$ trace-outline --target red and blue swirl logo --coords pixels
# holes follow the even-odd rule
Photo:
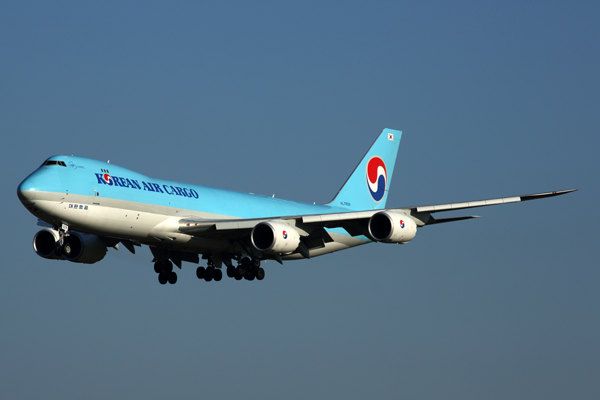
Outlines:
[[[287,236],[287,231],[284,230],[282,234],[284,239],[287,239],[288,235]]]
[[[374,156],[368,161],[366,169],[366,176],[368,189],[374,201],[379,202],[384,198],[387,182],[387,170],[384,162],[379,156]]]
[[[109,185],[112,186],[114,183],[113,179],[109,174],[105,173],[103,176],[104,181]]]

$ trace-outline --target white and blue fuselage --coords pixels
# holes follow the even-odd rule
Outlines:
[[[182,251],[207,252],[236,252],[236,244],[229,241],[215,240],[208,237],[196,237],[179,231],[179,220],[193,218],[210,220],[278,218],[288,216],[341,213],[348,212],[347,208],[325,205],[308,204],[269,197],[152,178],[116,165],[86,158],[70,156],[53,156],[23,181],[18,188],[19,195],[28,209],[40,219],[54,226],[68,225],[69,229],[96,235],[128,240],[149,246],[165,246]],[[367,237],[353,238],[340,228],[330,229],[331,234],[341,239],[338,245],[332,242],[312,256],[370,242]]]
[[[313,257],[375,241],[404,244],[413,239],[419,227],[429,224],[467,219],[475,216],[434,219],[431,213],[515,202],[559,195],[573,190],[468,202],[388,209],[386,203],[401,138],[401,131],[384,129],[332,201],[325,205],[309,204],[153,178],[113,164],[75,156],[52,156],[19,185],[17,192],[22,204],[48,227],[34,236],[34,249],[38,255],[50,259],[64,259],[75,262],[94,263],[104,258],[108,247],[116,247],[120,242],[134,253],[134,246],[147,245],[151,247],[160,283],[176,283],[177,276],[173,269],[173,262],[181,269],[181,261],[199,262],[199,255],[208,260],[208,268],[198,267],[197,276],[206,280],[221,280],[220,268],[224,263],[227,267],[227,275],[239,279],[263,279],[264,271],[260,266],[261,260],[273,259],[278,261]],[[239,262],[237,269],[232,260]]]

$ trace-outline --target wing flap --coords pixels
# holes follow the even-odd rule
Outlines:
[[[432,216],[430,219],[427,223],[427,225],[437,224],[442,223],[464,220],[476,218],[480,218],[480,216],[461,216],[463,217],[446,218],[438,219],[434,219]]]
[[[308,215],[302,216],[300,217],[303,223],[309,224],[320,223],[335,223],[331,226],[335,225],[336,221],[356,220],[358,219],[369,218],[373,215],[382,210],[370,210],[366,211],[337,213],[330,214]]]
[[[510,203],[517,202],[521,202],[521,197],[508,197],[506,198],[501,198],[484,200],[467,202],[456,203],[442,204],[438,205],[422,206],[416,207],[417,212],[435,212],[455,210],[470,208],[474,208],[478,207]]]

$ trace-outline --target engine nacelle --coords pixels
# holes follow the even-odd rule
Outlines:
[[[261,252],[270,253],[290,253],[296,250],[300,243],[300,235],[295,228],[285,223],[274,221],[266,221],[258,224],[254,227],[251,233],[251,240],[254,247]]]
[[[107,247],[101,238],[95,235],[87,234],[76,232],[71,232],[65,236],[62,247],[59,244],[60,235],[58,231],[49,228],[39,231],[35,236],[33,242],[34,251],[40,256],[47,259],[53,259],[68,260],[74,262],[91,264],[96,262],[102,260],[107,252]]]
[[[103,259],[107,252],[107,246],[101,238],[92,234],[86,234],[78,232],[71,232],[64,238],[64,242],[62,248],[62,256],[69,261],[80,263],[92,264]]]
[[[58,231],[48,228],[39,231],[34,237],[33,243],[34,251],[40,256],[47,259],[60,259],[64,260],[64,258],[57,243],[60,237]]]
[[[370,219],[368,225],[369,232],[374,239],[381,242],[390,243],[396,243],[403,244],[408,242],[414,238],[417,232],[417,226],[414,220],[403,213],[391,211],[382,211],[373,215]]]

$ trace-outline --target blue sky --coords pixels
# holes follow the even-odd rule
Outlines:
[[[3,271],[0,283],[0,391],[3,398],[221,398],[302,399],[306,398],[597,399],[600,394],[598,218],[600,68],[598,4],[591,2],[322,2],[222,2],[217,5],[192,2],[4,2],[0,6],[0,103],[2,207],[5,215]],[[105,160],[155,177],[309,202],[328,203],[384,126],[404,131],[388,202],[397,207],[508,196],[572,188],[581,190],[563,197],[476,210],[481,219],[422,228],[412,242],[403,246],[375,244],[302,262],[267,263],[265,281],[198,282],[192,264],[185,264],[176,285],[159,286],[147,248],[135,254],[111,251],[101,263],[86,265],[43,260],[31,249],[37,221],[20,204],[15,193],[18,183],[51,154],[71,154]]]

